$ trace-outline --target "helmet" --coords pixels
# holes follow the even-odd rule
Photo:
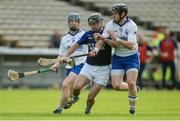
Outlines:
[[[88,18],[88,24],[96,22],[99,22],[99,20],[103,20],[103,18],[101,14],[102,13],[95,13],[91,14]]]
[[[124,11],[126,16],[128,12],[128,8],[127,5],[122,3],[123,4],[114,4],[112,7],[112,11],[119,12],[121,15],[122,11],[123,13]]]
[[[79,21],[77,22],[80,22],[80,15],[77,13],[70,13],[68,17],[68,23],[72,20],[74,19]]]

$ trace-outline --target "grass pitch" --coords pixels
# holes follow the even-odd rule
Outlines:
[[[84,112],[88,90],[82,91],[79,102],[71,107],[70,109],[66,110],[60,115],[54,115],[52,112],[55,108],[57,106],[60,94],[59,90],[48,89],[46,90],[37,90],[20,89],[16,90],[0,90],[0,120],[18,120],[22,119],[29,120],[133,120],[180,120],[180,91],[165,91],[143,90],[138,93],[139,99],[137,105],[136,116],[129,115],[129,107],[127,99],[128,92],[120,92],[113,90],[105,90],[107,89],[102,90],[98,96],[97,95],[95,106],[94,104],[93,110],[91,115],[85,115]]]

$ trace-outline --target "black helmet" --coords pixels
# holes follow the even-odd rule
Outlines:
[[[80,22],[80,15],[77,13],[70,13],[68,17],[68,24],[71,20],[75,19],[79,21],[77,22]]]
[[[112,11],[119,12],[121,15],[122,11],[123,13],[124,11],[126,16],[128,12],[128,8],[127,5],[122,3],[123,4],[114,4],[112,7]]]
[[[103,18],[101,14],[102,13],[94,13],[90,15],[88,19],[88,24],[92,23],[99,22],[99,20],[103,20]]]

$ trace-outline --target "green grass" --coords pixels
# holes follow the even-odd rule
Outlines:
[[[133,117],[129,115],[128,110],[129,112],[129,107],[127,99],[127,92],[119,92],[112,90],[102,90],[96,99],[96,102],[93,108],[93,111],[91,115],[85,115],[84,110],[86,103],[86,99],[88,92],[87,90],[81,93],[80,101],[69,109],[64,111],[61,115],[56,115],[52,114],[52,110],[53,111],[57,105],[59,98],[60,94],[58,90],[49,89],[45,90],[37,90],[20,89],[16,90],[0,90],[0,119],[3,120],[14,120],[14,119],[18,120],[22,119],[49,120],[86,120],[128,120],[143,120],[141,119],[148,120],[180,120],[180,91],[152,91],[148,91],[144,90],[138,93],[139,99],[137,105],[137,115]]]

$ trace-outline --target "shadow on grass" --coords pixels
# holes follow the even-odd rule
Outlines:
[[[29,113],[25,112],[21,112],[17,113],[18,112],[14,113],[1,113],[0,115],[0,119],[9,119],[13,120],[14,119],[18,120],[25,119],[47,119],[53,119],[57,120],[58,119],[81,120],[85,119],[88,120],[110,120],[127,119],[161,119],[179,119],[180,117],[178,114],[167,114],[151,113],[138,113],[138,115],[134,116],[132,116],[126,112],[127,113],[111,113],[107,112],[97,113],[94,112],[90,115],[86,115],[80,112],[75,113],[69,112],[65,112],[61,114],[55,114],[43,112],[44,113],[37,112],[33,112]]]
[[[18,120],[23,119],[80,119],[78,120],[87,119],[119,119],[121,117],[129,117],[127,113],[118,113],[114,114],[110,113],[100,113],[102,114],[93,113],[90,115],[86,115],[82,113],[66,113],[66,112],[62,114],[58,114],[46,113],[34,112],[29,113],[25,112],[26,113],[21,112],[17,113],[18,112],[14,113],[1,113],[0,115],[0,119],[20,119]]]

